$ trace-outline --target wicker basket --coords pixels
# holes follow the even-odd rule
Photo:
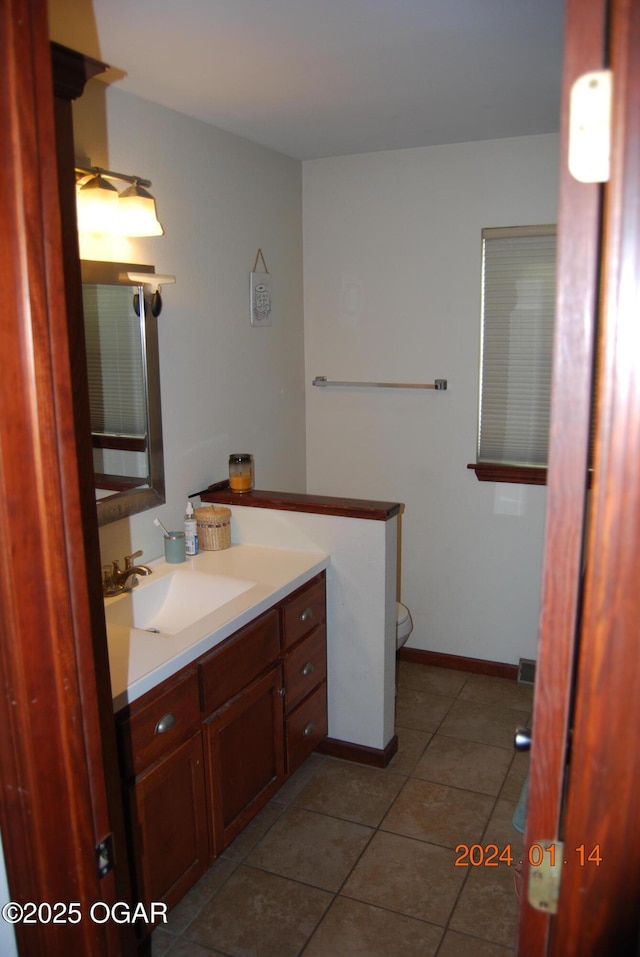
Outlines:
[[[230,547],[231,541],[230,525],[231,521],[231,511],[227,508],[212,506],[205,506],[195,509],[195,516],[197,524],[198,541],[199,549],[206,550],[221,550]]]

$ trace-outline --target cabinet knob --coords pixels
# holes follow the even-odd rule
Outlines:
[[[300,621],[303,622],[310,620],[313,616],[313,609],[310,607],[306,607],[300,615],[299,618]]]
[[[284,697],[286,693],[286,690],[283,686],[282,688],[278,688],[274,689],[274,693]]]
[[[312,661],[308,661],[302,669],[301,674],[306,677],[312,674],[314,670],[314,665]]]
[[[314,721],[309,721],[305,726],[302,733],[305,738],[311,735],[315,727]]]
[[[154,730],[154,734],[161,734],[167,732],[175,725],[176,721],[175,714],[171,713],[168,713],[158,720]]]

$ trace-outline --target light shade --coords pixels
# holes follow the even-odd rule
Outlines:
[[[163,229],[157,217],[155,201],[152,195],[136,182],[121,193],[118,201],[120,220],[120,230],[123,235],[134,237],[141,236],[155,236],[163,234]]]
[[[83,232],[112,233],[118,230],[119,216],[119,197],[118,190],[100,174],[96,174],[80,185],[76,191],[76,198],[78,229]]]

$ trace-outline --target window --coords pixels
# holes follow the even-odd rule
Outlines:
[[[556,230],[554,225],[483,229],[482,284],[482,332],[477,462],[471,466],[480,480],[545,484],[546,478],[552,361],[553,322],[555,301],[555,262]]]

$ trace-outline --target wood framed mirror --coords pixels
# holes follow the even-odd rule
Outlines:
[[[133,284],[127,276],[129,272],[154,274],[153,266],[84,260],[81,264],[83,301],[93,456],[94,481],[98,522],[101,526],[159,505],[165,502],[163,445],[157,323],[143,285]]]

